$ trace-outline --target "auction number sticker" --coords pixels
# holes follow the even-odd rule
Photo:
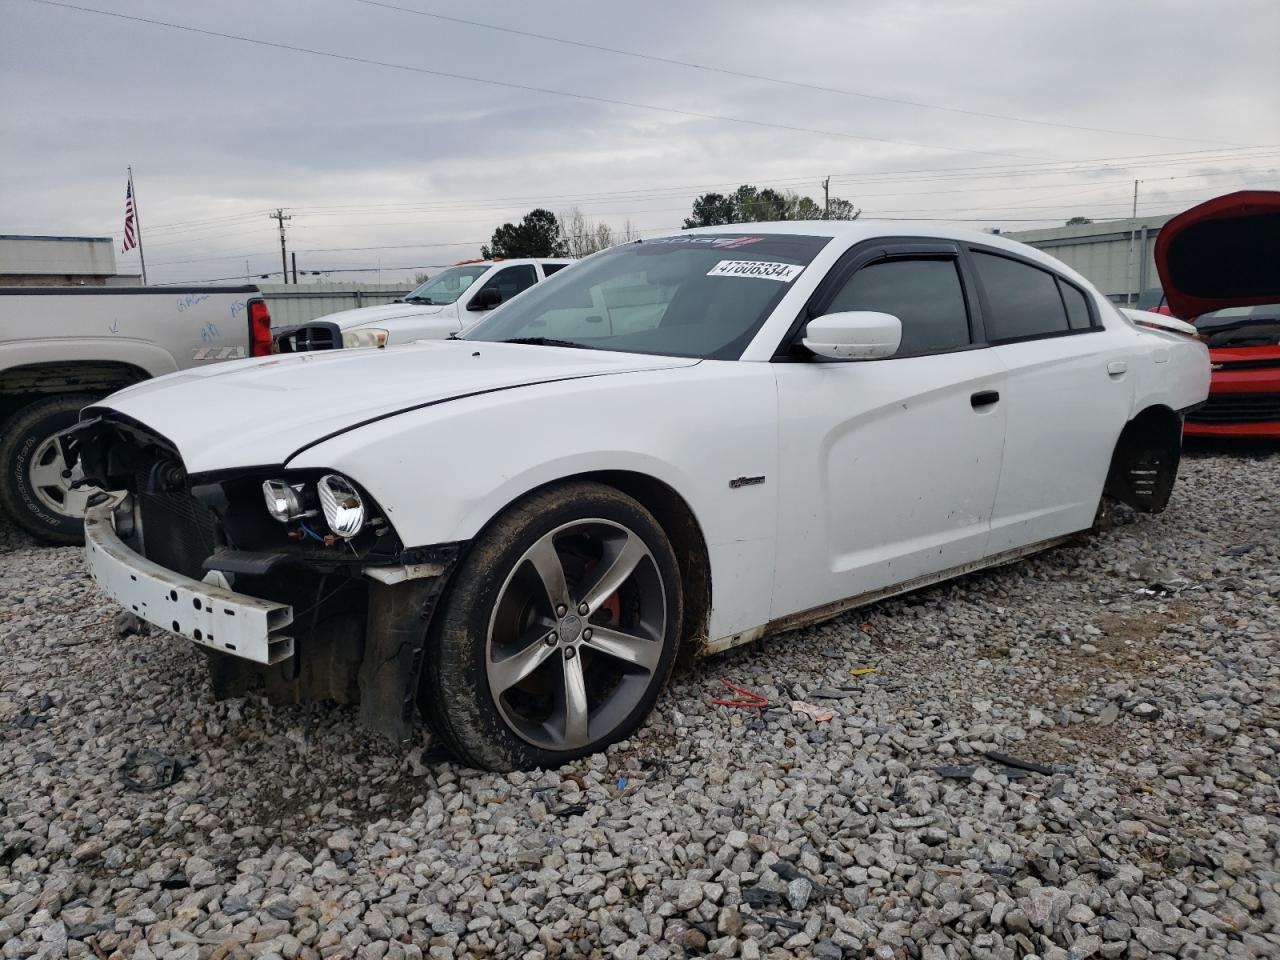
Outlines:
[[[792,281],[804,271],[804,265],[776,262],[722,260],[709,271],[707,276],[744,277],[768,279],[786,283]]]

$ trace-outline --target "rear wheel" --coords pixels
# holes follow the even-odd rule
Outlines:
[[[0,501],[13,520],[24,530],[44,542],[59,545],[75,545],[83,542],[83,518],[86,508],[105,502],[110,496],[97,488],[76,488],[72,485],[79,476],[78,469],[67,469],[54,438],[55,434],[77,423],[80,409],[98,399],[91,395],[60,395],[41,400],[22,408],[5,423],[0,441],[0,467],[5,473],[0,487]]]
[[[458,570],[429,641],[423,693],[424,708],[437,732],[462,760],[487,769],[553,767],[598,750],[629,735],[648,715],[669,675],[677,648],[682,599],[676,559],[668,538],[650,513],[626,495],[599,483],[579,482],[542,490],[504,513],[479,536]]]

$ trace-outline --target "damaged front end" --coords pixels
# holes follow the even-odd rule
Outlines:
[[[174,444],[120,414],[102,413],[66,431],[59,439],[67,463],[80,462],[85,484],[127,493],[114,508],[104,508],[86,518],[86,553],[90,569],[102,587],[137,617],[192,640],[205,652],[215,695],[223,699],[259,690],[277,704],[329,700],[358,706],[363,724],[397,741],[409,738],[414,723],[427,628],[459,554],[460,543],[406,548],[378,504],[352,479],[331,472],[267,467],[189,475]]]

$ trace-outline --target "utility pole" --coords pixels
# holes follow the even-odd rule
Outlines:
[[[288,264],[286,250],[286,243],[285,222],[293,218],[289,215],[284,215],[282,208],[278,208],[275,213],[269,214],[269,218],[277,220],[279,229],[282,261],[282,283],[288,284]]]
[[[830,219],[830,200],[829,191],[830,175],[823,180],[824,200],[824,219]]]
[[[291,255],[292,283],[296,286],[298,282],[297,277],[297,273],[296,250]]]
[[[1136,217],[1137,215],[1138,191],[1140,180],[1135,179],[1133,191],[1131,231],[1126,270],[1126,303],[1133,306],[1136,302],[1141,291],[1133,292],[1134,281],[1135,250],[1137,231]],[[1145,256],[1147,251],[1143,250],[1141,255]]]

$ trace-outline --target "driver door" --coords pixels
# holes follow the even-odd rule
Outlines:
[[[890,313],[902,320],[902,343],[897,354],[884,360],[831,361],[811,356],[780,356],[775,363],[779,399],[780,501],[772,619],[776,619],[962,565],[985,556],[1001,465],[1006,418],[997,393],[1003,368],[983,342],[978,301],[957,247],[945,241],[864,244],[849,252],[818,289],[805,317],[855,309]]]

